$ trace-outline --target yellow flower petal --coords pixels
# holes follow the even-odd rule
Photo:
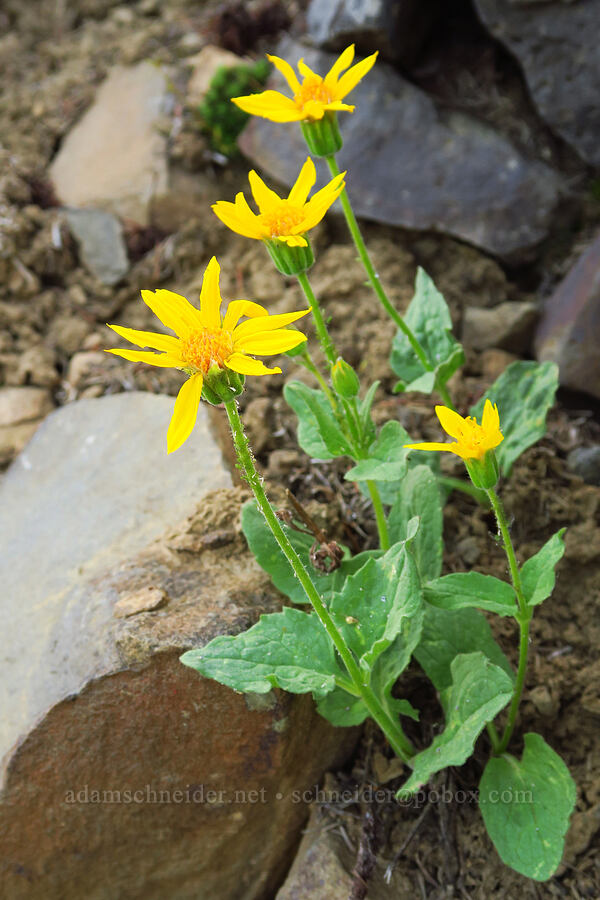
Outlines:
[[[499,430],[499,415],[496,403],[492,404],[490,400],[486,397],[482,418],[482,427],[485,433],[495,432]]]
[[[459,439],[462,437],[465,424],[464,418],[450,408],[440,405],[436,405],[435,410],[437,416],[444,431],[452,437]]]
[[[235,341],[235,350],[250,354],[265,355],[270,355],[283,353],[297,346],[306,340],[306,336],[300,332],[296,331],[290,331],[285,329],[271,332],[261,332],[247,336]]]
[[[324,82],[327,89],[331,91],[336,84],[341,73],[350,66],[354,58],[355,49],[355,45],[352,44],[342,52],[325,77]]]
[[[457,449],[459,445],[456,443],[425,442],[427,443],[406,444],[402,446],[408,449],[414,449],[430,451],[439,451],[444,452],[449,451],[454,453],[458,453]]]
[[[298,70],[303,77],[304,78],[308,78],[316,80],[318,82],[322,82],[323,79],[312,70],[309,67],[305,62],[302,57],[298,62],[297,66]]]
[[[308,157],[301,170],[296,181],[291,190],[288,196],[288,200],[291,204],[301,207],[306,203],[308,196],[316,181],[316,171],[314,163],[310,157]]]
[[[249,208],[242,193],[237,193],[235,204],[228,201],[219,201],[211,206],[215,214],[229,229],[243,236],[261,240],[263,236],[263,229],[259,217],[254,213]]]
[[[300,235],[287,235],[283,236],[278,236],[277,239],[288,246],[293,247],[302,247],[307,246],[308,243],[306,239]]]
[[[293,69],[288,62],[274,55],[267,54],[267,58],[284,77],[288,83],[293,93],[296,94],[300,89],[300,84],[296,75]]]
[[[298,109],[293,100],[276,91],[270,90],[258,94],[254,94],[242,97],[232,98],[233,102],[242,110],[252,115],[258,115],[277,122],[284,122],[301,121],[304,117],[302,111]]]
[[[269,315],[267,310],[259,304],[252,301],[242,299],[233,301],[228,305],[223,322],[223,330],[233,332],[240,318],[244,316],[254,319],[258,317],[263,318]]]
[[[237,346],[238,340],[259,333],[283,328],[307,314],[311,311],[308,309],[305,310],[275,315],[269,315],[268,318],[262,317],[243,322],[233,331],[234,346]],[[244,301],[234,301],[237,302],[246,302]]]
[[[155,353],[148,351],[121,349],[109,349],[104,351],[110,353],[130,361],[141,362],[160,367],[180,368],[186,364],[180,358],[174,354],[160,353]]]
[[[322,119],[329,106],[330,105],[318,100],[310,100],[303,102],[301,119],[307,119],[318,120]]]
[[[349,93],[368,72],[374,64],[378,56],[378,52],[376,52],[355,65],[351,68],[340,78],[335,87],[334,99],[341,100]]]
[[[197,417],[203,382],[203,376],[199,373],[188,379],[182,386],[176,398],[174,409],[167,435],[167,445],[168,453],[174,452],[185,442],[193,430]]]
[[[179,339],[175,337],[152,332],[141,331],[122,326],[112,325],[107,323],[109,328],[125,339],[139,347],[149,347],[155,350],[170,352],[177,354],[179,346]]]
[[[146,290],[141,291],[142,298],[155,315],[162,321],[165,326],[173,330],[180,337],[187,337],[191,331],[201,326],[200,313],[185,297],[169,290],[160,289],[154,292]]]
[[[211,329],[219,329],[221,325],[220,308],[222,300],[219,288],[220,267],[216,257],[213,256],[209,262],[204,274],[200,296],[200,314],[204,327]]]
[[[255,375],[274,374],[281,373],[280,367],[268,368],[260,361],[252,358],[241,353],[233,353],[224,364],[235,372],[246,375]]]
[[[253,196],[261,214],[265,214],[281,204],[281,198],[272,190],[268,187],[256,172],[253,170],[249,173],[248,178]]]

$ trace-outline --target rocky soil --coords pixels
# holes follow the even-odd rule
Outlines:
[[[446,206],[415,206],[429,182],[396,219],[364,222],[364,230],[380,277],[400,311],[410,302],[417,265],[425,267],[447,299],[468,360],[451,387],[459,409],[466,408],[517,357],[559,358],[563,386],[545,438],[519,460],[503,493],[520,556],[534,552],[559,526],[568,525],[567,548],[554,596],[535,615],[531,668],[521,717],[564,756],[580,789],[563,867],[550,882],[537,886],[504,868],[491,848],[476,808],[465,803],[402,809],[391,803],[320,803],[320,817],[327,826],[330,881],[324,893],[302,893],[302,878],[282,889],[281,898],[366,896],[442,898],[599,897],[597,834],[600,824],[600,762],[598,755],[597,603],[600,596],[600,381],[597,347],[600,338],[597,234],[600,212],[593,123],[568,95],[551,96],[532,36],[547,5],[477,1],[457,4],[447,23],[420,22],[418,52],[386,53],[391,73],[421,116],[430,115],[441,137],[458,136],[460,156],[483,143],[505,162],[514,147],[524,176],[506,214],[487,216],[493,183]],[[195,299],[210,255],[220,258],[224,298],[252,297],[278,313],[300,307],[299,289],[270,268],[263,246],[229,233],[212,215],[209,204],[247,188],[248,160],[226,161],[212,150],[195,117],[199,83],[209,64],[201,51],[210,44],[243,56],[271,49],[284,27],[300,40],[306,20],[304,3],[229,5],[150,0],[120,5],[112,0],[80,0],[76,4],[6,1],[0,15],[0,392],[0,466],[8,466],[53,408],[132,389],[174,395],[183,381],[177,372],[134,365],[101,352],[119,341],[105,326],[106,321],[154,330],[157,322],[138,297],[141,288],[167,287]],[[414,437],[437,439],[431,401],[419,395],[396,396],[387,362],[393,333],[368,287],[340,219],[333,215],[314,233],[317,262],[310,276],[342,355],[368,380],[382,379],[373,414],[379,422],[398,417]],[[363,502],[343,476],[344,463],[314,465],[296,446],[294,418],[280,394],[285,379],[309,377],[286,357],[280,378],[250,379],[242,400],[243,414],[260,467],[275,493],[288,486],[354,552],[371,545],[375,529]],[[446,571],[473,567],[503,576],[504,566],[489,517],[459,495],[446,506]],[[368,729],[354,761],[327,782],[353,791],[367,784],[397,785],[381,739]],[[425,743],[439,709],[417,667],[409,673],[404,693],[429,712],[413,740]],[[443,777],[456,790],[477,784],[484,741],[472,763]],[[577,15],[568,40],[577,41],[595,0],[547,6]],[[507,655],[514,657],[514,634],[505,622],[494,623]],[[77,157],[77,129],[84,128],[85,163],[63,163],[67,149]],[[545,202],[543,213],[531,219],[531,184]],[[223,417],[214,409],[210,416],[228,454]],[[247,154],[257,153],[256,127],[242,139]],[[128,131],[115,111],[129,95]],[[520,218],[532,222],[522,241],[515,230]],[[284,183],[283,163],[264,161]],[[128,153],[109,150],[126,133]],[[466,167],[460,189],[469,189]],[[565,104],[574,114],[560,117]]]

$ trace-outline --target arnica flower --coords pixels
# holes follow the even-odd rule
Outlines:
[[[498,407],[486,399],[484,407],[481,426],[472,416],[464,418],[454,411],[441,405],[436,406],[435,410],[442,427],[447,434],[456,439],[455,443],[440,443],[434,442],[403,445],[408,448],[432,451],[450,451],[465,460],[482,460],[488,451],[498,446],[504,439],[500,429]]]
[[[319,120],[328,112],[347,111],[352,113],[355,107],[341,102],[368,72],[374,64],[377,57],[377,52],[349,68],[354,58],[354,44],[343,51],[325,77],[321,77],[310,69],[302,59],[298,62],[298,70],[303,79],[301,83],[290,64],[277,56],[267,55],[269,59],[285,78],[293,94],[292,98],[274,90],[269,90],[256,94],[233,98],[233,102],[245,112],[266,118],[276,122],[312,121]]]
[[[284,327],[307,314],[308,310],[271,316],[264,307],[252,301],[240,299],[230,302],[224,316],[220,314],[221,298],[219,286],[220,265],[213,256],[204,274],[200,297],[200,310],[193,306],[185,297],[168,290],[141,291],[143,300],[166,327],[175,332],[175,336],[137,330],[115,325],[108,326],[119,335],[139,347],[148,347],[152,350],[111,349],[107,351],[128,360],[163,367],[180,369],[190,377],[179,390],[167,436],[168,453],[174,452],[187,440],[196,422],[198,408],[204,386],[206,397],[213,402],[231,398],[241,391],[243,380],[239,376],[281,373],[280,367],[268,368],[250,354],[271,355],[287,352],[306,340],[306,336],[295,330],[288,330]]]
[[[235,202],[219,201],[211,207],[222,222],[233,231],[246,237],[267,241],[279,241],[291,247],[305,247],[309,244],[303,235],[317,225],[344,188],[345,172],[335,177],[308,201],[308,196],[316,180],[316,168],[309,156],[287,198],[280,198],[273,190],[269,189],[253,169],[248,176],[252,193],[260,214],[254,214],[241,191],[236,195]]]

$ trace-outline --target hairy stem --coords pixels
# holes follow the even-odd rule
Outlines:
[[[365,704],[371,716],[382,729],[398,757],[408,764],[414,750],[399,723],[394,721],[382,705],[368,684],[354,657],[337,628],[301,560],[287,537],[266,496],[261,479],[256,469],[252,453],[238,411],[236,401],[232,400],[224,404],[228,416],[238,460],[260,508],[273,535],[303,587],[307,598],[333,643],[357,692]]]

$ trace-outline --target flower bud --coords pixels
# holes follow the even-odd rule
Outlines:
[[[208,372],[204,377],[202,389],[202,398],[211,404],[217,406],[224,402],[230,401],[241,394],[244,388],[245,376],[228,369],[222,369],[215,365]]]
[[[465,459],[465,464],[469,475],[472,482],[475,487],[483,490],[489,490],[495,487],[499,478],[499,469],[497,459],[493,449],[487,451],[482,459]]]
[[[311,154],[318,157],[332,156],[341,149],[343,142],[339,129],[336,113],[334,111],[324,112],[323,118],[316,120],[305,120],[300,123],[303,135]]]
[[[336,392],[342,397],[346,399],[351,399],[357,396],[359,391],[360,385],[358,377],[353,368],[346,362],[342,358],[338,358],[331,371],[331,377],[333,386]]]
[[[300,274],[308,270],[314,264],[314,257],[312,249],[305,235],[303,236],[307,243],[305,246],[290,246],[283,241],[275,239],[263,241],[273,262],[280,273],[287,276],[291,276]]]

